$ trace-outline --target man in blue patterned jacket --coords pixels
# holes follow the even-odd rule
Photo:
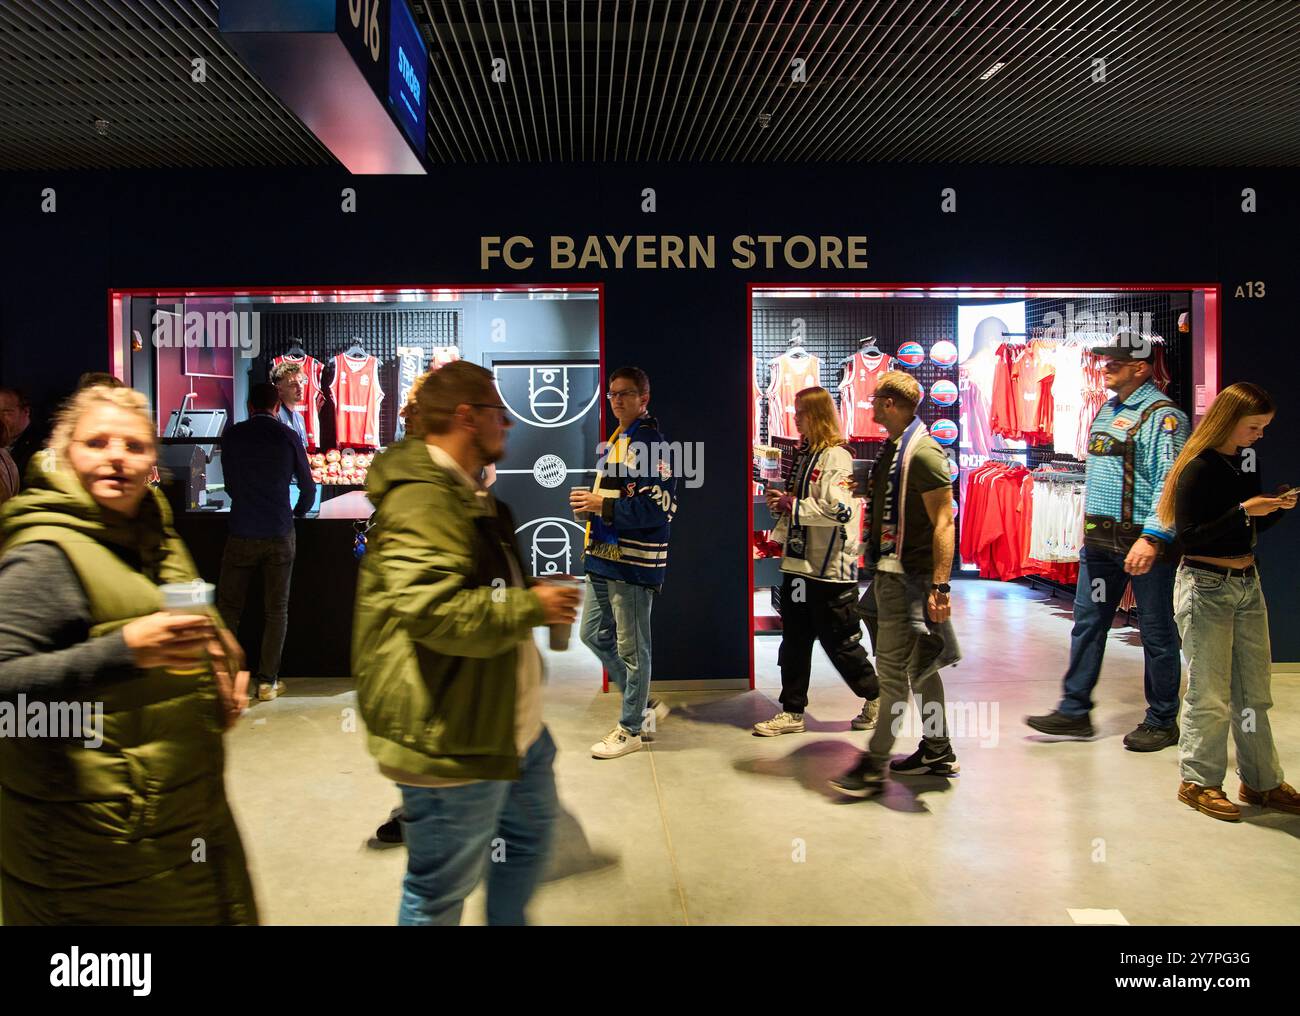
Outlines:
[[[1155,512],[1169,471],[1191,432],[1188,419],[1151,380],[1154,345],[1137,333],[1121,333],[1112,345],[1091,350],[1103,359],[1106,386],[1114,395],[1098,413],[1090,429],[1086,470],[1085,542],[1076,591],[1070,660],[1064,679],[1064,693],[1056,712],[1025,718],[1028,725],[1041,733],[1066,737],[1092,738],[1091,693],[1099,678],[1107,635],[1127,583],[1131,580],[1140,615],[1148,709],[1142,723],[1123,739],[1129,751],[1156,751],[1178,743],[1180,645],[1173,614],[1175,531],[1160,522]]]
[[[574,510],[590,512],[584,563],[588,584],[580,630],[583,643],[596,655],[624,696],[620,720],[604,738],[591,747],[594,758],[609,760],[641,749],[644,723],[663,719],[668,711],[664,704],[649,698],[651,671],[651,610],[665,578],[671,522],[676,511],[676,478],[671,470],[673,457],[655,419],[647,415],[651,384],[643,369],[626,366],[611,373],[607,397],[620,425],[598,451],[597,479],[592,491],[573,491],[569,499]]]

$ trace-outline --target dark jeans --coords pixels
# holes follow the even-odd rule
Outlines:
[[[1058,709],[1067,716],[1087,715],[1092,707],[1091,693],[1100,675],[1106,640],[1127,581],[1131,581],[1141,617],[1141,636],[1144,653],[1144,685],[1148,706],[1145,723],[1164,728],[1175,725],[1179,706],[1180,664],[1180,643],[1173,612],[1174,568],[1169,561],[1158,561],[1146,575],[1130,576],[1123,569],[1124,556],[1091,548],[1083,549],[1074,605],[1074,616],[1069,665],[1064,678],[1064,694]]]
[[[782,639],[778,657],[782,678],[781,706],[786,712],[803,713],[807,706],[813,644],[819,641],[834,667],[855,695],[865,699],[877,699],[879,691],[875,670],[861,644],[862,631],[857,610],[857,583],[832,583],[784,574],[781,595]]]
[[[218,590],[218,607],[227,627],[237,635],[250,581],[260,569],[262,575],[265,616],[265,621],[258,672],[263,677],[273,679],[278,677],[287,624],[290,583],[296,548],[296,535],[291,531],[287,536],[269,539],[251,539],[229,536],[224,550]]]

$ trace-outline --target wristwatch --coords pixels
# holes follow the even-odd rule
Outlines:
[[[951,588],[949,583],[932,583],[930,588],[946,595],[950,593]]]
[[[1143,534],[1138,538],[1146,541],[1159,551],[1163,543],[1159,539],[1148,534]]]

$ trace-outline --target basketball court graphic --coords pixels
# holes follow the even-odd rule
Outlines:
[[[509,412],[519,421],[533,427],[558,428],[580,419],[594,407],[599,396],[599,367],[595,364],[553,363],[529,364],[497,363],[492,366],[498,390]]]
[[[585,527],[579,525],[570,518],[552,517],[547,516],[533,520],[518,527],[516,533],[520,540],[521,549],[527,555],[533,576],[540,578],[557,575],[571,575],[580,573],[585,539]]]
[[[499,394],[515,425],[509,433],[506,456],[497,463],[493,493],[516,509],[521,553],[529,560],[534,575],[581,574],[585,528],[573,522],[568,498],[573,487],[591,488],[595,481],[595,457],[599,440],[601,383],[599,363],[586,357],[564,361],[549,357],[542,359],[496,359],[486,364],[493,372]]]

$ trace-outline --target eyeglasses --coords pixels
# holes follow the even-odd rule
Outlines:
[[[640,392],[636,389],[629,389],[618,391],[611,391],[606,393],[606,398],[611,402],[624,398],[635,398],[640,397]]]
[[[487,408],[497,410],[503,423],[508,422],[508,407],[502,403],[467,403],[467,405],[478,408]]]
[[[118,438],[110,438],[99,436],[71,442],[96,451],[107,451],[111,446],[120,444],[126,455],[137,457],[147,457],[153,452],[153,445],[136,439]]]

